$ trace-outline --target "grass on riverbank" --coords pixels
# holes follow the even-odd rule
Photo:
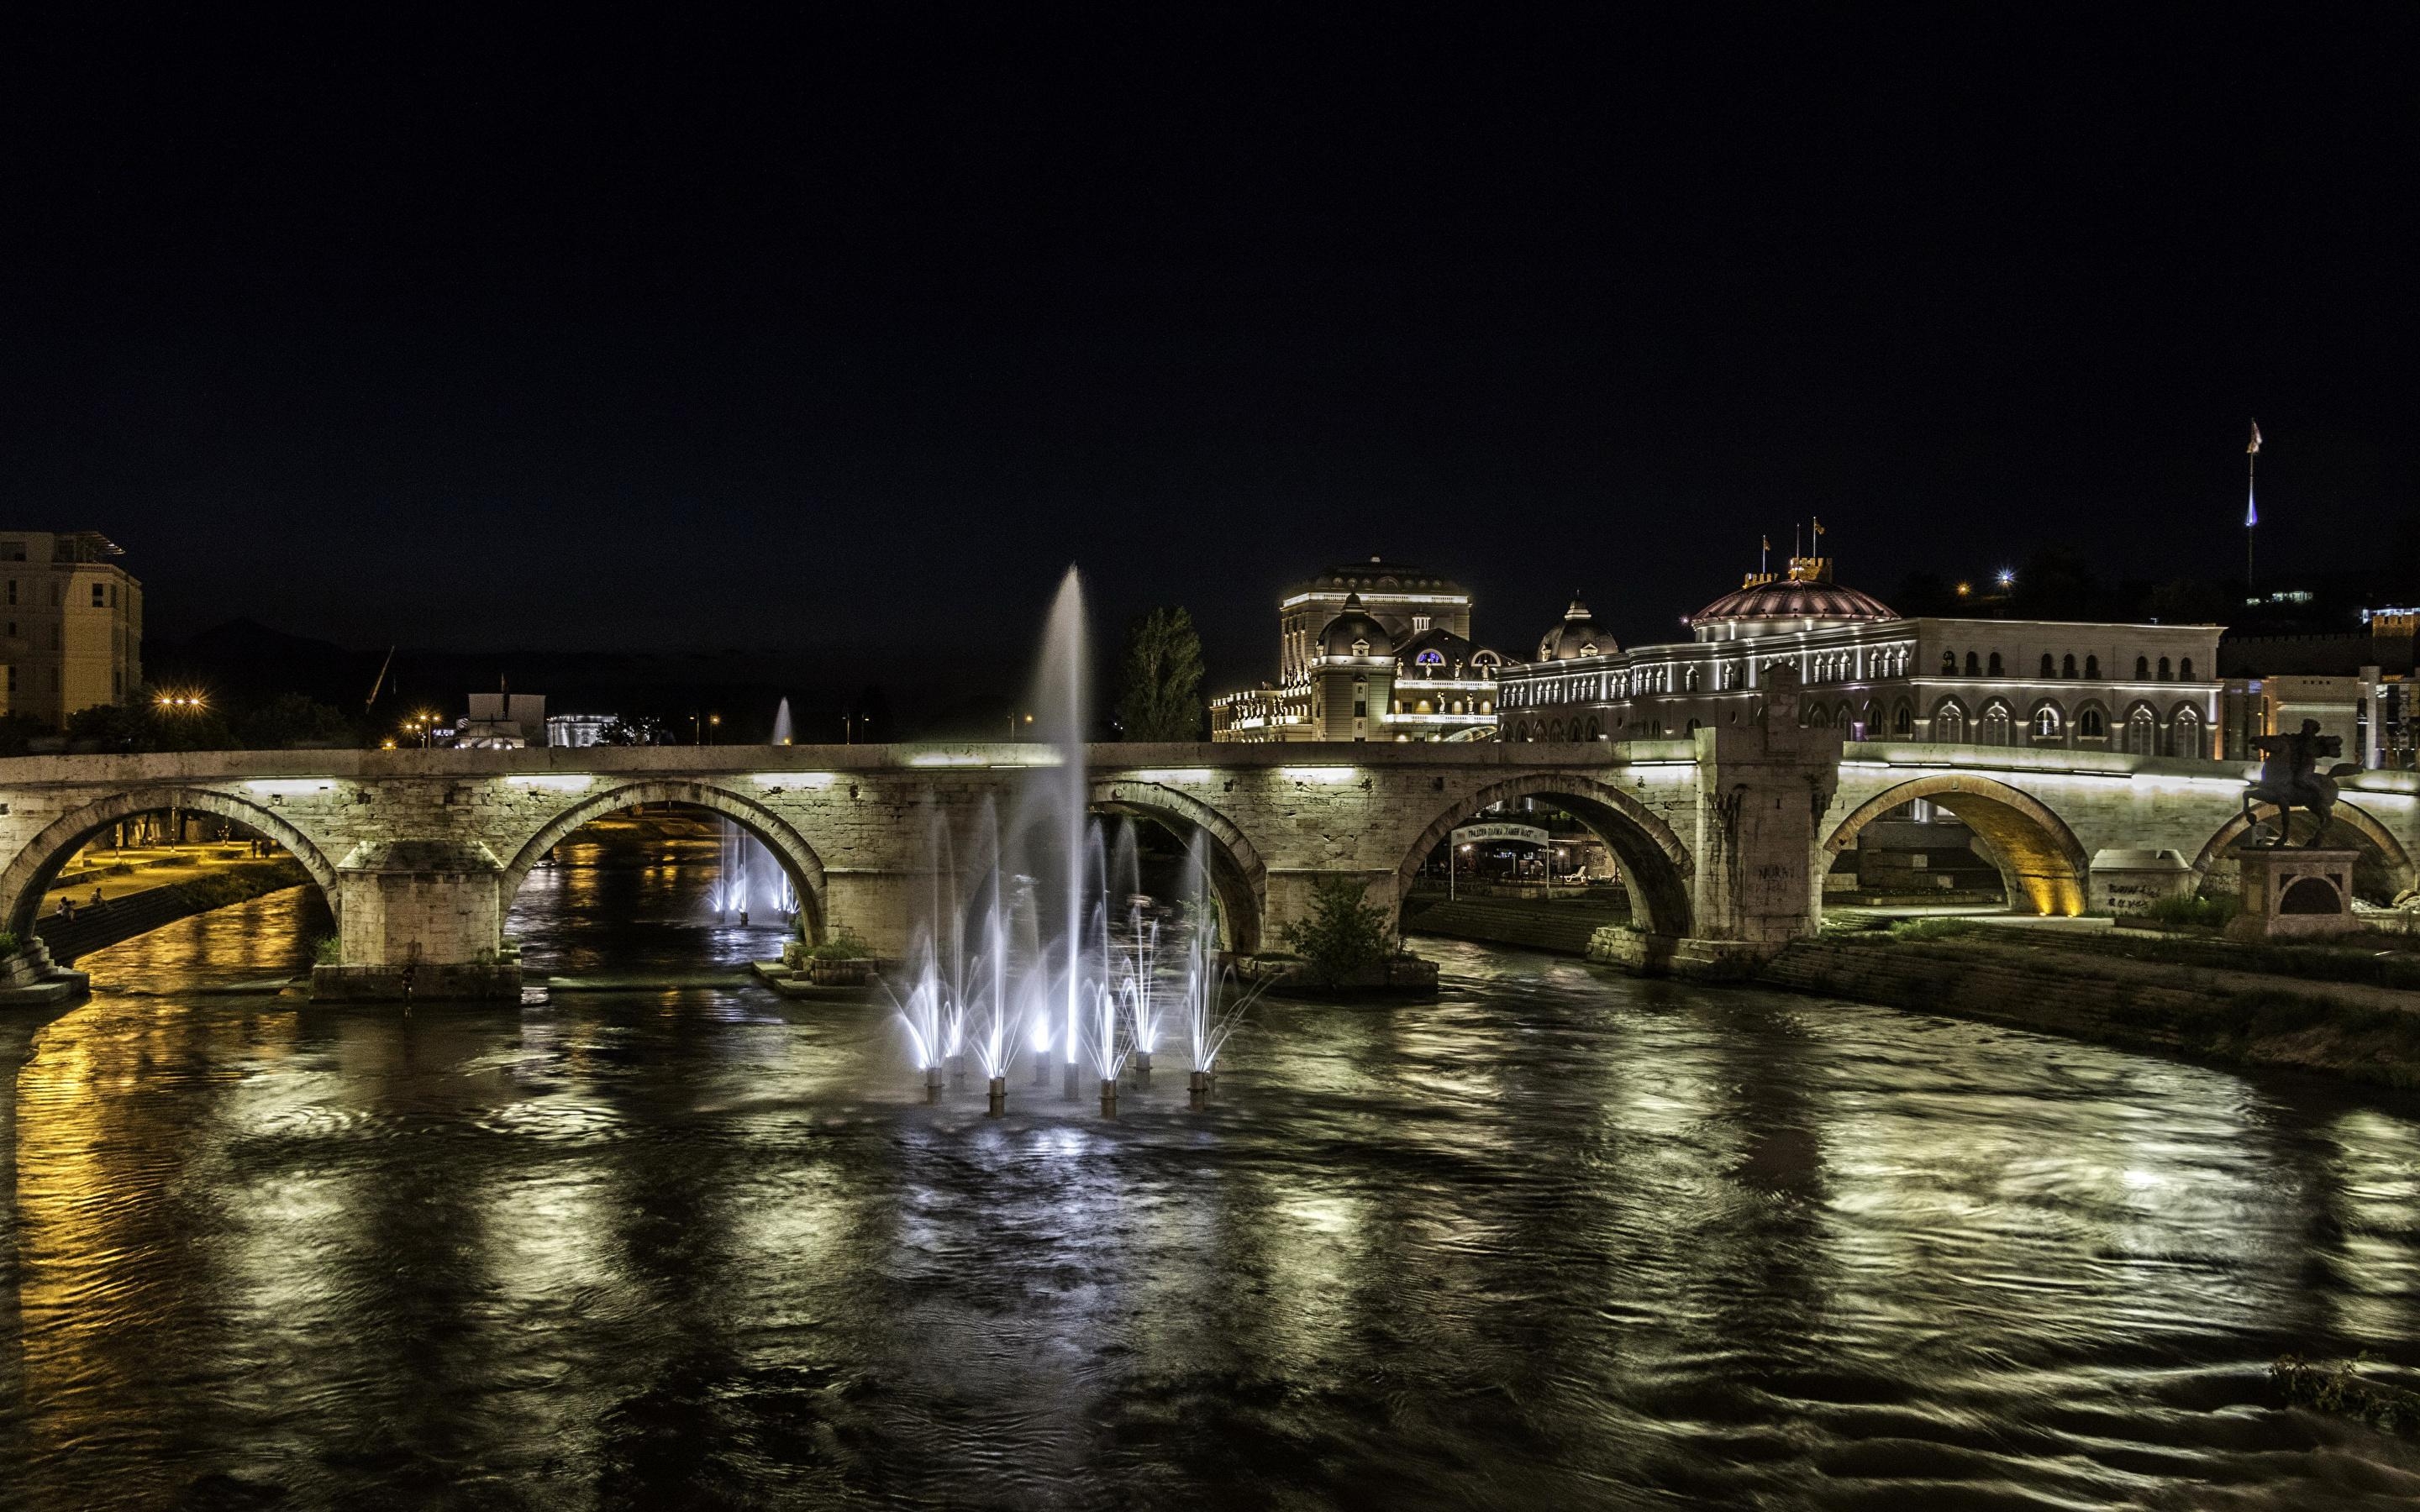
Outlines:
[[[177,885],[183,899],[199,912],[242,902],[309,881],[308,874],[298,861],[287,856],[269,859],[236,862],[205,877]]]
[[[1869,933],[1900,944],[1978,939],[2180,966],[2272,975],[2304,980],[2335,982],[2420,992],[2420,952],[2406,948],[2397,937],[2373,933],[2357,934],[2339,944],[2279,944],[2122,930],[2104,932],[2023,932],[1965,918],[1929,918],[1896,921],[1886,930]]]

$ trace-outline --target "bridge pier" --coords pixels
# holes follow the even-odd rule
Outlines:
[[[903,959],[908,950],[918,901],[924,897],[933,881],[929,875],[900,871],[845,870],[827,867],[824,875],[823,936],[828,939],[845,932],[862,942],[875,957],[892,960]]]
[[[337,865],[335,893],[340,959],[315,966],[311,989],[316,1001],[407,1001],[412,998],[520,1001],[521,972],[519,962],[503,960],[503,920],[510,901],[504,893],[504,868],[484,843],[452,841],[408,841],[359,845]]]

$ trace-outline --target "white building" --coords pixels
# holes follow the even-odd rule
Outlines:
[[[2222,627],[1900,616],[1869,594],[1835,583],[1829,558],[1797,558],[1785,576],[1757,575],[1689,618],[1693,640],[1621,650],[1578,603],[1542,641],[1537,660],[1503,670],[1499,703],[1502,739],[1559,741],[1674,736],[1706,726],[1761,719],[1765,673],[1777,664],[1794,667],[1804,681],[1803,717],[1844,729],[1848,737],[2213,756],[2220,716],[2216,649]]]
[[[1334,566],[1287,590],[1280,599],[1280,681],[1211,700],[1212,740],[1254,743],[1303,741],[1493,739],[1497,729],[1497,673],[1503,656],[1468,640],[1472,599],[1458,584],[1420,568],[1373,558],[1366,563]]]

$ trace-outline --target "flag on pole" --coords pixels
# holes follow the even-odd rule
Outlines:
[[[1813,534],[1819,538],[1825,533],[1825,528],[1820,523],[1820,517],[1809,517],[1812,521]]]
[[[2247,530],[2256,528],[2258,522],[2257,507],[2257,490],[2252,475],[2253,461],[2247,460],[2247,510],[2244,523]],[[2252,422],[2250,440],[2247,449],[2248,458],[2256,458],[2261,445],[2261,437],[2256,421]]]

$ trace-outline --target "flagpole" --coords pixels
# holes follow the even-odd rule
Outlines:
[[[2246,540],[2246,588],[2247,599],[2254,595],[2254,540],[2257,523],[2257,457],[2262,441],[2256,420],[2251,424],[2251,436],[2247,450],[2247,511],[2245,519]]]

